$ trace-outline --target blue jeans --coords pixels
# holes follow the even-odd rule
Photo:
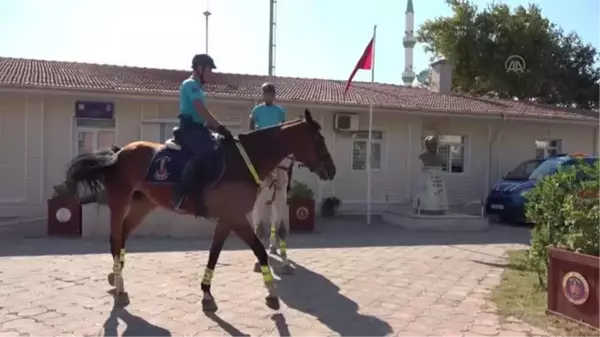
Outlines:
[[[202,161],[206,159],[215,149],[215,141],[207,128],[203,125],[196,123],[190,118],[181,115],[179,127],[174,133],[177,141],[182,145],[183,150],[191,152],[192,156],[183,170],[180,184],[174,188],[173,199],[173,203],[176,209],[181,208],[184,198],[191,193],[194,187],[202,184],[202,172],[197,172],[199,167],[202,167]],[[201,200],[197,200],[196,204],[202,204]],[[201,181],[194,181],[195,178]],[[200,198],[200,192],[197,198]]]
[[[215,142],[209,130],[203,125],[194,122],[191,118],[182,116],[180,120],[179,128],[177,132],[177,139],[185,150],[189,151],[196,157],[204,158],[214,150],[215,146]]]

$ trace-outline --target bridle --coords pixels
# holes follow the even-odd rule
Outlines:
[[[287,166],[280,164],[276,167],[274,171],[279,170],[283,170],[287,176],[296,162],[298,163],[299,167],[304,165],[297,161],[292,153],[283,158],[288,160],[289,158],[290,162]],[[278,175],[274,172],[272,172],[270,183],[266,189],[273,189],[273,193],[271,198],[267,201],[267,205],[271,205],[276,197],[277,189],[273,188],[274,186],[278,181]],[[258,193],[261,193],[260,189]],[[290,183],[288,180],[288,184]],[[287,189],[287,185],[285,188]]]
[[[283,165],[279,164],[276,168],[277,169],[284,170],[287,172],[291,169],[296,162],[296,160],[293,154],[290,154],[283,158],[285,159],[283,160],[288,159],[290,160],[290,164],[286,166],[287,165]],[[299,162],[298,161],[298,165],[304,165]]]
[[[319,146],[317,149],[317,156],[316,163],[313,165],[307,166],[309,165],[302,164],[302,166],[307,168],[311,173],[318,173],[315,171],[322,170],[327,173],[327,171],[325,167],[325,163],[329,156],[330,156],[327,152],[323,150],[324,147]],[[324,142],[324,138],[319,134],[315,137],[321,137],[320,141]]]

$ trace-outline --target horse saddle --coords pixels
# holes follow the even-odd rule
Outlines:
[[[178,128],[174,128],[174,137],[165,141],[164,146],[157,150],[148,168],[145,180],[146,183],[169,184],[175,184],[181,182],[183,171],[194,154],[186,149],[178,139]],[[201,179],[194,179],[199,181],[204,185],[208,185],[216,183],[224,171],[224,155],[221,147],[219,136],[213,133],[213,137],[215,137],[215,149],[202,162],[197,165],[198,174],[202,175]],[[207,186],[195,186],[202,189]]]

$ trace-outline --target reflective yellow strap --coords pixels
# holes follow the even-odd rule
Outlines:
[[[202,279],[202,283],[206,285],[211,285],[212,280],[214,272],[214,270],[207,268],[206,268]]]
[[[285,251],[287,247],[286,248],[286,244],[285,240],[280,239],[279,244],[279,246],[281,251]]]
[[[263,277],[265,283],[270,282],[274,281],[272,280],[274,279],[269,266],[261,266],[261,270]]]
[[[276,226],[271,226],[270,233],[271,240],[272,238],[273,240],[276,236]]]
[[[245,150],[241,144],[236,140],[235,143],[246,165],[254,179],[257,184],[260,185],[261,183],[257,172],[255,168]]]

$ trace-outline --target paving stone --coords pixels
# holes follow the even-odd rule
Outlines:
[[[131,240],[124,277],[131,304],[125,308],[116,307],[105,278],[113,266],[104,240],[78,240],[58,241],[48,238],[0,242],[0,336],[31,335],[68,336],[178,335],[195,336],[227,336],[239,334],[254,336],[290,335],[298,336],[321,335],[325,336],[354,335],[404,336],[525,335],[530,332],[541,335],[544,331],[526,326],[514,319],[501,325],[494,307],[485,300],[500,280],[502,269],[471,261],[502,262],[506,251],[523,246],[512,243],[517,235],[514,228],[496,228],[489,232],[462,234],[458,237],[452,233],[425,233],[407,232],[393,226],[380,229],[340,227],[340,230],[307,235],[293,235],[288,243],[290,258],[297,272],[292,275],[279,275],[280,266],[277,258],[272,259],[282,310],[273,311],[265,306],[266,291],[259,274],[252,272],[255,256],[240,241],[227,242],[233,248],[222,252],[211,290],[220,309],[215,315],[206,315],[202,312],[200,282],[211,241],[142,238]],[[57,255],[57,245],[63,255]]]

